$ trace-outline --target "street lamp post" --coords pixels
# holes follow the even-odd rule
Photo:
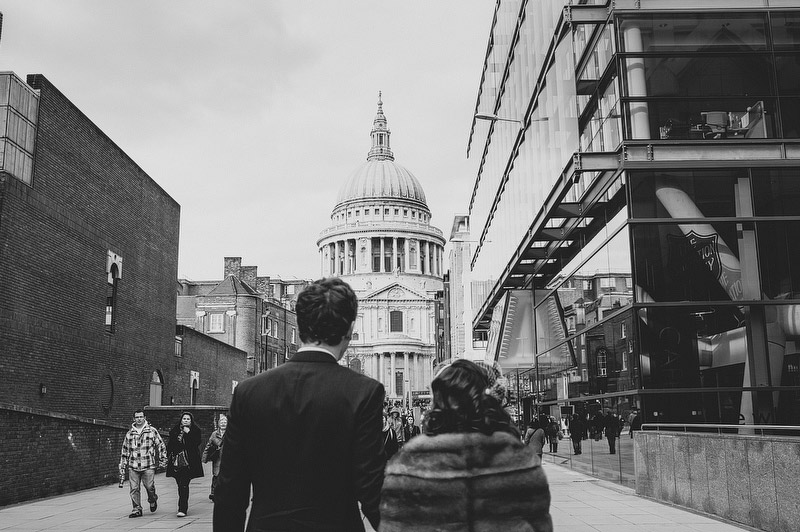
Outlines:
[[[505,122],[513,122],[517,123],[521,125],[522,121],[517,119],[507,118],[498,116],[494,114],[483,113],[479,113],[474,115],[475,119],[491,121],[492,122],[500,121]]]

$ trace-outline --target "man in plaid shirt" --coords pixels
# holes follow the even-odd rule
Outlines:
[[[167,458],[166,447],[158,431],[146,422],[144,410],[136,410],[134,414],[134,421],[123,442],[119,466],[120,480],[119,488],[123,487],[122,482],[127,469],[130,486],[130,495],[134,510],[129,514],[129,518],[142,517],[140,490],[142,483],[147,493],[151,512],[155,512],[157,508],[157,496],[154,482],[156,466],[166,467]]]

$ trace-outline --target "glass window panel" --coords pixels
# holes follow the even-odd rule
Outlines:
[[[634,255],[634,277],[639,301],[714,301],[739,300],[744,298],[743,274],[739,254],[739,241],[737,237],[737,224],[726,222],[704,222],[696,223],[636,225],[632,227]]]
[[[780,119],[782,127],[783,138],[800,138],[800,98],[780,98]]]
[[[772,64],[767,54],[726,54],[716,55],[628,58],[623,63],[627,69],[644,67],[646,96],[674,96],[707,97],[751,95],[769,96],[773,94],[770,82],[772,78]],[[638,77],[631,75],[622,77],[626,82],[626,93],[639,96],[645,95],[636,91],[630,86]]]
[[[737,215],[736,189],[738,180],[747,177],[747,171],[743,169],[726,169],[724,170],[696,170],[653,172],[629,172],[631,187],[631,214],[633,218],[654,218],[731,217]],[[679,205],[684,196],[688,196],[693,206]]]
[[[797,50],[800,46],[800,15],[796,12],[782,13],[776,12],[771,14],[771,25],[773,45],[775,49],[779,49]]]
[[[775,111],[775,101],[770,99],[759,100],[747,98],[691,99],[671,99],[652,99],[646,102],[646,110],[650,128],[649,139],[672,139],[707,140],[730,139],[777,138],[775,121],[771,119]],[[642,102],[626,102],[623,109],[626,117],[633,116],[632,107],[642,107]]]
[[[583,338],[586,343],[587,361],[586,365],[588,380],[585,384],[585,391],[590,394],[609,393],[635,389],[638,387],[638,374],[639,364],[634,353],[633,339],[622,337],[621,332],[623,328],[632,329],[633,314],[630,310],[616,315],[587,331]]]
[[[800,298],[800,233],[800,222],[782,222],[760,222],[756,224],[762,288],[766,297],[773,299],[793,299]]]
[[[547,351],[560,343],[569,336],[579,333],[588,327],[605,319],[610,315],[631,304],[633,300],[633,292],[630,284],[631,272],[630,253],[627,226],[571,275],[566,278],[558,278],[559,287],[545,298],[546,291],[540,291],[535,294],[536,301],[544,301],[536,306],[535,311],[537,330],[537,352]]]
[[[673,388],[742,387],[745,362],[748,355],[748,344],[746,330],[744,325],[745,307],[735,306],[712,306],[708,307],[689,307],[647,308],[638,310],[643,387],[648,388]],[[737,404],[735,410],[740,410]]]
[[[778,93],[783,96],[800,96],[800,55],[796,54],[783,54],[775,56],[775,66],[777,81]]]
[[[623,50],[636,52],[679,51],[762,50],[766,50],[766,36],[764,14],[737,14],[733,13],[719,14],[684,13],[674,14],[659,14],[622,20],[619,25]]]
[[[0,105],[8,105],[9,101],[9,97],[10,85],[12,77],[12,74],[8,73],[6,74],[0,74]]]
[[[753,169],[753,192],[754,212],[755,216],[800,216],[800,167],[791,169]]]

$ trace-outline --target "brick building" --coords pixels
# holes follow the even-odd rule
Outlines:
[[[26,83],[11,72],[0,74],[0,162],[0,375],[0,446],[3,450],[0,505],[110,481],[113,476],[121,439],[134,411],[148,401],[153,373],[169,375],[175,344],[175,293],[173,288],[177,273],[180,206],[62,93],[42,75],[29,75]],[[176,383],[164,377],[161,383],[163,394],[174,395]],[[64,471],[81,471],[71,479],[61,478]],[[31,465],[48,463],[46,468]]]
[[[296,296],[310,281],[304,280],[285,280],[257,275],[257,266],[242,266],[241,257],[224,257],[224,279],[211,281],[193,281],[182,279],[178,281],[177,324],[193,329],[245,352],[248,375],[253,375],[279,365],[294,354],[299,346],[299,340],[294,303]]]

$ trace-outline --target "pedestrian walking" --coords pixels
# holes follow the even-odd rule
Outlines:
[[[118,487],[123,488],[126,472],[129,481],[131,502],[134,510],[128,516],[132,518],[142,517],[141,494],[141,488],[144,487],[151,512],[156,512],[158,498],[155,487],[155,473],[158,466],[165,467],[167,458],[166,447],[158,431],[147,423],[144,410],[136,410],[134,414],[134,420],[123,441],[119,466],[120,483]]]
[[[177,424],[170,430],[167,448],[168,460],[166,476],[175,478],[178,491],[178,500],[177,517],[186,517],[188,510],[189,486],[192,479],[204,476],[203,468],[201,463],[200,448],[202,444],[201,430],[194,420],[193,415],[189,412],[183,412]]]
[[[601,411],[597,411],[592,417],[591,420],[591,436],[595,441],[599,441],[602,439],[605,422],[605,417]]]
[[[585,436],[586,427],[581,415],[577,413],[573,414],[569,424],[570,436],[573,446],[573,451],[576,456],[582,454],[582,440]]]
[[[247,517],[247,532],[270,531],[298,531],[361,532],[364,527],[359,507],[374,529],[378,529],[380,491],[386,461],[383,450],[381,416],[385,392],[382,383],[338,364],[348,347],[357,315],[357,298],[350,286],[339,278],[326,278],[311,283],[298,295],[295,307],[301,347],[286,363],[243,381],[235,389],[230,410],[221,467],[215,492],[213,526],[214,532],[243,531]],[[252,507],[246,517],[252,494]]]
[[[545,433],[547,440],[549,444],[549,448],[551,453],[557,453],[558,449],[558,443],[560,438],[563,438],[563,433],[561,433],[559,424],[556,421],[554,417],[550,417],[546,423],[545,429]]]
[[[531,447],[523,445],[510,417],[502,408],[500,395],[495,395],[494,383],[480,366],[468,360],[458,359],[441,371],[432,382],[433,408],[426,416],[422,435],[410,440],[387,465],[381,500],[381,532],[457,530],[511,530],[539,532],[550,532],[552,528],[549,487],[539,459]]]
[[[416,425],[413,415],[407,415],[407,422],[405,426],[405,438],[406,442],[413,438],[421,433],[420,427]]]
[[[399,447],[397,441],[397,437],[387,412],[383,412],[383,424],[382,433],[384,453],[387,460],[393,456],[398,451]]]
[[[541,426],[542,424],[538,418],[534,418],[529,423],[525,434],[523,438],[523,443],[526,445],[530,445],[531,447],[541,460],[543,453],[543,449],[546,438],[544,428]]]
[[[629,425],[630,425],[629,430],[631,439],[632,438],[635,430],[641,430],[642,424],[641,415],[638,410],[633,412]]]
[[[616,454],[615,444],[620,431],[619,422],[619,418],[611,412],[609,411],[604,418],[604,427],[610,454]]]
[[[218,476],[225,433],[227,428],[227,418],[224,414],[220,414],[218,422],[218,428],[211,435],[203,451],[201,459],[202,463],[212,462],[212,481],[210,490],[209,499],[213,501]]]
[[[405,442],[405,434],[404,425],[403,421],[401,417],[401,413],[399,408],[395,407],[390,412],[391,417],[390,421],[397,437],[398,448],[402,448]]]

